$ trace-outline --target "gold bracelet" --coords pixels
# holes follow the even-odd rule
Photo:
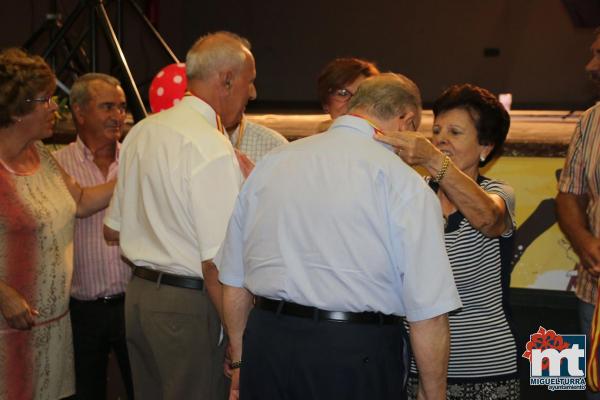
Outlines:
[[[230,365],[229,365],[231,369],[237,369],[241,367],[242,365],[242,360],[238,360],[240,361],[235,361],[230,363]]]
[[[435,183],[439,183],[445,176],[447,172],[450,161],[450,158],[446,155],[445,155],[440,169],[436,175],[433,179],[434,184]]]

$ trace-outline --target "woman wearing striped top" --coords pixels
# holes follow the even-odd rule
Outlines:
[[[446,398],[464,400],[485,398],[502,399],[519,399],[519,383],[517,371],[517,352],[515,338],[508,316],[508,294],[513,236],[515,230],[513,189],[502,182],[481,176],[480,168],[499,155],[509,129],[510,117],[498,100],[487,90],[468,84],[451,86],[436,101],[433,108],[434,115],[433,134],[431,142],[418,134],[405,132],[377,134],[375,138],[394,146],[399,156],[409,164],[423,166],[430,174],[428,181],[440,200],[446,226],[445,235],[446,247],[463,307],[449,317],[451,337]],[[409,398],[416,398],[418,393],[418,372],[413,361],[408,386]]]

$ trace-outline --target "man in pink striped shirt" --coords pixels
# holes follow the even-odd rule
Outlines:
[[[118,243],[108,244],[102,234],[104,215],[103,211],[86,218],[78,219],[76,223],[74,244],[75,260],[70,304],[74,346],[77,397],[81,399],[106,399],[106,375],[108,356],[111,350],[115,351],[129,399],[133,399],[131,376],[125,338],[124,305],[124,292],[131,275],[130,267],[121,259]],[[84,187],[97,185],[116,178],[118,167],[119,141],[126,115],[125,95],[118,80],[108,75],[91,72],[78,78],[71,88],[70,104],[77,135],[77,140],[54,154],[64,169]]]

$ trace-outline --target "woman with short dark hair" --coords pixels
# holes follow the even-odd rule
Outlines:
[[[430,175],[426,179],[439,198],[445,221],[445,243],[463,308],[449,315],[451,340],[448,376],[447,398],[465,400],[486,398],[501,399],[518,399],[520,391],[517,370],[517,351],[515,338],[509,318],[508,295],[513,238],[515,228],[513,189],[504,183],[481,175],[479,169],[500,154],[509,129],[510,117],[499,101],[488,90],[469,84],[451,86],[435,102],[433,107],[434,117],[432,141],[414,132],[400,132],[376,134],[377,139],[394,146],[398,155],[409,164],[424,167]],[[413,361],[408,386],[409,398],[416,399],[419,388],[418,372]]]

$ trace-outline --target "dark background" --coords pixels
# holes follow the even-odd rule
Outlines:
[[[187,50],[196,38],[205,33],[225,29],[244,35],[252,42],[257,64],[259,105],[268,106],[316,107],[315,81],[319,71],[326,62],[337,56],[356,56],[376,61],[380,68],[403,73],[415,80],[422,90],[425,104],[429,105],[443,89],[452,83],[471,82],[485,87],[496,93],[512,92],[514,108],[584,109],[593,103],[596,92],[586,78],[583,68],[589,57],[589,47],[593,38],[593,26],[599,24],[600,8],[597,0],[461,0],[457,1],[357,0],[305,0],[301,1],[241,0],[200,1],[184,0],[138,0],[143,9],[150,3],[157,8],[157,27],[177,55],[183,60]],[[45,16],[55,2],[64,17],[73,9],[79,0],[1,0],[0,47],[19,46],[44,22]],[[143,97],[154,74],[170,61],[132,11],[125,9],[123,48]],[[116,73],[104,46],[100,46],[100,71]],[[115,0],[107,2],[107,7],[114,16]]]

